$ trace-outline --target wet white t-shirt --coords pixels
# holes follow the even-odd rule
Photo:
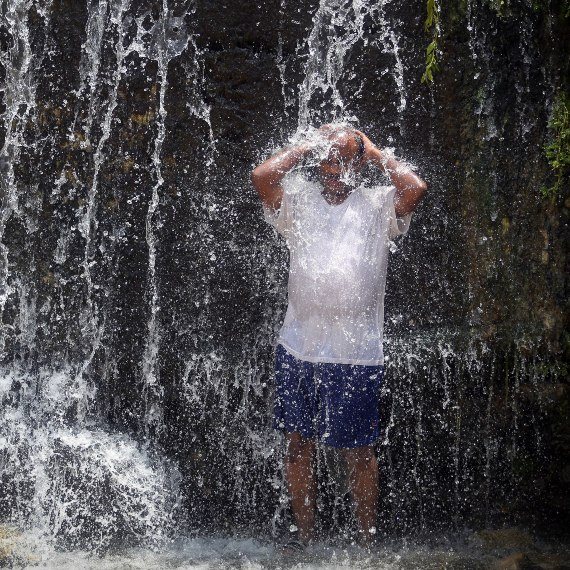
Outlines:
[[[341,205],[330,205],[323,196],[321,184],[309,180],[298,171],[287,174],[282,184],[284,192],[281,207],[277,213],[265,208],[266,219],[285,239],[290,251],[290,263],[288,285],[288,307],[278,341],[292,355],[304,361],[369,365],[383,364],[383,319],[386,276],[390,240],[407,231],[411,217],[397,218],[394,207],[395,186],[360,187],[354,190]]]

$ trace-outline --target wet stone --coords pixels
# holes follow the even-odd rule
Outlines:
[[[475,541],[479,543],[486,548],[493,549],[516,549],[532,547],[534,541],[531,535],[524,531],[514,527],[494,530],[487,529],[476,532],[474,536]]]
[[[533,564],[526,554],[522,553],[516,553],[497,562],[493,567],[496,570],[539,570],[540,567]]]

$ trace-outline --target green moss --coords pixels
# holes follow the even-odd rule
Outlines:
[[[531,6],[534,11],[539,13],[548,11],[551,7],[551,4],[545,0],[532,0]],[[570,19],[570,0],[562,0],[559,4],[559,14],[562,18],[566,19]]]
[[[560,380],[568,377],[570,373],[569,365],[566,362],[558,361],[552,362],[543,362],[535,363],[533,366],[529,367],[529,372],[542,377],[546,377],[557,380]]]
[[[467,17],[470,10],[470,0],[456,0],[455,2],[446,4],[445,19],[445,28],[448,29],[453,30],[464,26]],[[441,1],[440,3],[439,2],[441,8]]]
[[[558,194],[562,186],[567,179],[570,168],[570,95],[565,92],[560,92],[556,98],[554,103],[551,117],[548,124],[551,131],[551,140],[545,147],[545,154],[552,171],[554,178],[554,183],[550,186],[544,186],[541,190],[544,197],[554,199]]]
[[[431,33],[432,40],[428,45],[426,49],[426,67],[421,79],[422,83],[433,83],[433,74],[440,70],[437,59],[438,51],[438,44],[440,37],[440,8],[437,0],[427,0],[427,16],[424,25],[426,32]]]
[[[489,7],[496,13],[499,18],[505,18],[510,15],[509,10],[509,0],[487,0]]]

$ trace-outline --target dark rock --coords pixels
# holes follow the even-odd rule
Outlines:
[[[498,561],[493,567],[497,570],[540,570],[541,567],[534,564],[528,557],[525,553],[516,553]]]

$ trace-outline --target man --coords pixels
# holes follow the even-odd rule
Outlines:
[[[286,433],[287,445],[285,472],[299,539],[290,544],[294,548],[301,548],[314,538],[316,479],[313,465],[316,441],[339,449],[346,460],[359,534],[359,542],[367,546],[375,535],[378,498],[378,467],[373,445],[378,437],[378,398],[383,372],[382,334],[383,330],[383,308],[389,240],[407,231],[411,215],[427,190],[426,183],[407,166],[376,146],[361,132],[342,125],[326,125],[319,129],[317,138],[278,152],[253,170],[251,179],[263,203],[266,218],[284,237],[290,251],[287,311],[277,347],[275,370],[276,392],[274,425]],[[365,165],[370,165],[389,175],[393,186],[370,188],[357,185],[356,176]],[[303,174],[302,162],[314,162],[313,177]]]

